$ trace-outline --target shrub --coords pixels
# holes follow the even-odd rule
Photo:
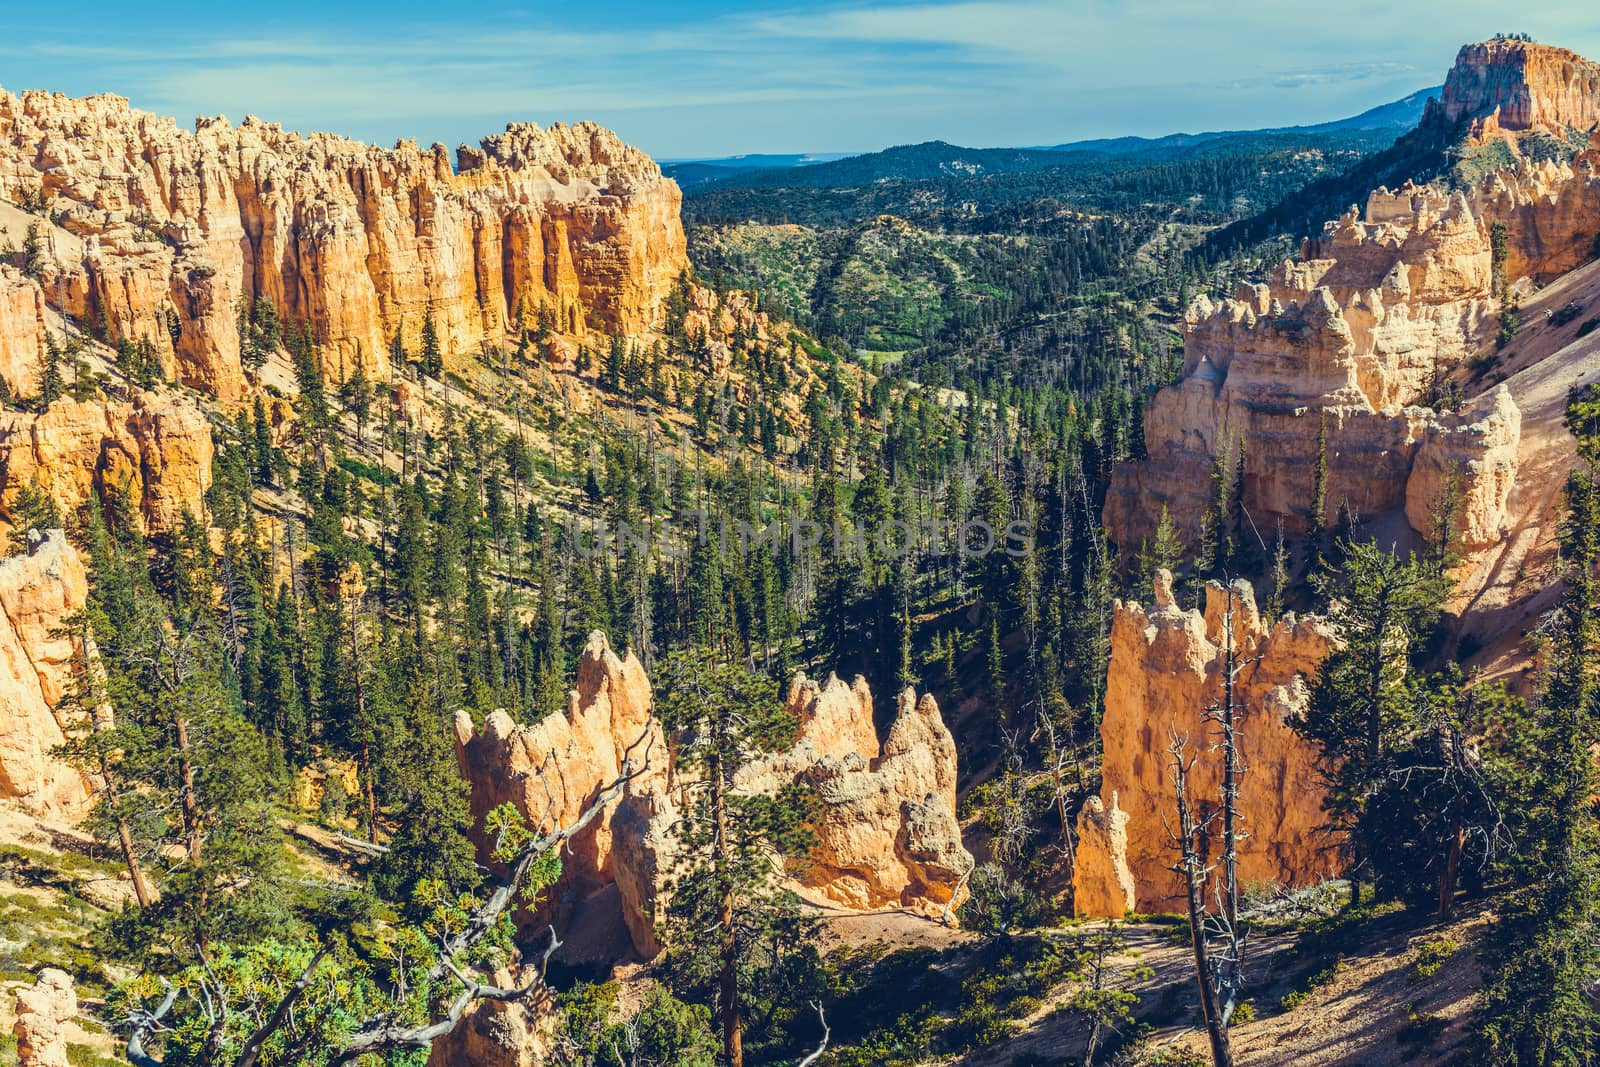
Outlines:
[[[1440,938],[1424,942],[1417,946],[1417,957],[1414,967],[1413,981],[1431,979],[1442,967],[1445,961],[1452,957],[1460,948],[1459,942],[1450,936]]]
[[[1427,1012],[1418,1012],[1413,1006],[1408,1012],[1408,1021],[1397,1031],[1396,1038],[1401,1045],[1415,1045],[1427,1047],[1437,1043],[1449,1025],[1448,1020],[1436,1014]]]
[[[1344,962],[1344,954],[1338,954],[1331,963],[1307,977],[1301,989],[1286,994],[1280,1000],[1280,1006],[1283,1011],[1290,1011],[1306,1001],[1315,990],[1331,983],[1343,968]]]

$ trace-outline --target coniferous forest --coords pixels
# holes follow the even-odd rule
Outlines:
[[[138,124],[93,102],[0,93],[0,520],[10,541],[1,567],[0,958],[7,1010],[0,1065],[556,1065],[591,1067],[1465,1063],[1575,1067],[1600,1057],[1600,350],[1599,73],[1582,57],[1511,34],[1467,47],[1429,108],[1397,127],[1308,127],[1114,148],[966,150],[937,141],[824,163],[684,181],[680,232],[633,234],[674,270],[662,285],[588,270],[566,246],[533,271],[513,212],[462,240],[463,282],[432,259],[409,303],[376,287],[367,319],[327,296],[383,282],[372,205],[389,196],[430,254],[501,203],[477,198],[560,155],[564,127],[508,129],[545,147],[333,149],[251,121],[224,134],[290,163],[251,196],[327,206],[349,191],[328,158],[362,176],[344,228],[286,212],[296,252],[201,262],[180,193],[142,199],[143,166],[210,150],[185,130],[130,164],[128,211],[33,163],[58,106],[81,148]],[[1485,65],[1561,111],[1560,121],[1477,107]],[[565,166],[632,166],[626,196],[666,181],[622,144]],[[619,214],[572,246],[624,272]],[[150,313],[128,314],[158,257],[173,257]],[[364,224],[369,261],[343,276],[341,235]],[[543,241],[590,222],[545,204]],[[252,248],[274,239],[232,192]],[[1542,52],[1560,52],[1564,83],[1538,82]]]

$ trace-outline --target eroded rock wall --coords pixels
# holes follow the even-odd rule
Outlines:
[[[1561,50],[1514,41],[1494,41],[1464,49],[1442,98],[1423,120],[1444,143],[1478,144],[1501,138],[1513,162],[1454,192],[1441,185],[1374,190],[1361,212],[1351,211],[1304,245],[1300,259],[1280,263],[1261,284],[1241,284],[1230,299],[1195,299],[1183,320],[1185,360],[1181,381],[1152,397],[1144,417],[1147,459],[1118,466],[1103,515],[1111,537],[1130,552],[1153,533],[1165,506],[1185,540],[1198,541],[1218,461],[1244,451],[1243,501],[1258,531],[1305,532],[1310,522],[1320,444],[1326,458],[1326,523],[1333,524],[1344,506],[1361,516],[1398,512],[1422,533],[1445,465],[1455,464],[1469,508],[1463,536],[1469,549],[1494,542],[1506,527],[1505,501],[1515,480],[1521,419],[1508,394],[1479,395],[1460,413],[1435,408],[1435,386],[1461,363],[1492,351],[1502,320],[1504,287],[1541,284],[1595,257],[1600,237],[1600,156],[1591,139],[1600,104],[1594,65]],[[1570,151],[1552,156],[1534,147],[1558,136]]]
[[[196,402],[180,393],[134,391],[128,401],[102,397],[80,402],[63,396],[42,412],[0,411],[0,533],[11,522],[18,493],[32,486],[53,499],[65,517],[76,513],[94,493],[103,501],[114,493],[131,505],[133,519],[149,530],[173,530],[187,514],[203,518],[205,493],[211,484],[214,449],[211,427]]]
[[[502,335],[521,307],[530,317],[547,308],[561,332],[635,335],[656,325],[670,290],[687,266],[679,190],[647,156],[591,122],[548,127],[517,123],[452,157],[441,144],[425,150],[410,141],[385,150],[327,134],[300,135],[250,117],[236,127],[222,118],[197,119],[192,133],[169,119],[133,109],[122,97],[0,92],[0,196],[17,202],[42,194],[59,225],[82,242],[53,244],[42,283],[81,322],[98,325],[107,337],[151,340],[171,376],[227,401],[240,397],[244,385],[237,320],[240,303],[270,297],[285,321],[307,320],[321,345],[324,376],[341,382],[359,361],[381,377],[392,337],[399,330],[414,353],[430,306],[447,357]]]
[[[955,802],[956,747],[932,696],[900,695],[897,717],[881,744],[873,727],[872,698],[863,679],[848,684],[833,676],[821,685],[798,676],[789,687],[787,706],[800,725],[794,746],[740,768],[733,787],[745,795],[768,794],[798,782],[812,785],[823,804],[814,828],[819,842],[809,862],[796,868],[796,889],[821,904],[852,909],[899,907],[941,914],[960,905],[971,857],[962,846]],[[563,882],[549,896],[556,911],[560,900],[591,896],[614,885],[633,949],[646,959],[661,950],[655,929],[677,861],[677,830],[691,783],[668,763],[668,746],[650,713],[652,690],[636,657],[618,658],[598,631],[589,637],[567,712],[521,727],[498,712],[477,732],[464,713],[457,717],[458,759],[470,787],[474,826],[495,806],[509,802],[540,826],[569,825],[618,772],[624,751],[642,737],[649,746],[646,770],[586,832],[574,840],[564,860]]]
[[[1080,816],[1075,886],[1080,914],[1117,916],[1130,907],[1149,912],[1182,910],[1182,881],[1171,869],[1177,856],[1168,828],[1177,825],[1170,747],[1175,736],[1184,740],[1188,757],[1195,760],[1188,787],[1193,803],[1214,805],[1220,793],[1222,757],[1213,747],[1218,728],[1206,715],[1220,699],[1230,590],[1215,582],[1207,584],[1204,611],[1180,609],[1173,601],[1170,574],[1159,573],[1151,610],[1130,602],[1116,602],[1101,739],[1103,750],[1101,803],[1086,806]],[[1241,759],[1247,769],[1239,789],[1245,838],[1239,845],[1239,868],[1245,884],[1304,885],[1339,872],[1339,842],[1323,830],[1325,789],[1316,767],[1316,751],[1287,724],[1309,699],[1307,683],[1336,644],[1333,632],[1324,621],[1287,615],[1271,625],[1260,618],[1248,583],[1231,586],[1233,637],[1239,671]]]
[[[34,533],[28,551],[0,559],[0,797],[14,798],[38,814],[71,816],[83,813],[89,797],[89,784],[80,773],[53,756],[53,749],[64,742],[72,723],[57,714],[74,683],[73,672],[81,651],[75,639],[60,632],[69,618],[86,607],[88,588],[83,560],[61,530]]]

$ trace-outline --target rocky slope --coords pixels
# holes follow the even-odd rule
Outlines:
[[[1424,126],[1448,124],[1460,149],[1499,158],[1485,146],[1498,144],[1511,162],[1465,187],[1417,186],[1372,191],[1362,212],[1345,214],[1304,245],[1300,260],[1279,264],[1262,284],[1244,285],[1220,303],[1201,296],[1185,313],[1183,378],[1153,398],[1146,412],[1147,460],[1119,468],[1103,514],[1112,537],[1130,551],[1152,533],[1164,505],[1185,537],[1194,540],[1213,494],[1211,471],[1244,450],[1244,502],[1258,531],[1304,532],[1310,519],[1318,451],[1327,458],[1327,523],[1346,505],[1362,517],[1401,512],[1413,529],[1422,530],[1447,467],[1459,470],[1464,499],[1463,538],[1470,548],[1493,544],[1506,526],[1506,500],[1516,478],[1521,415],[1507,393],[1489,390],[1453,412],[1439,406],[1435,389],[1452,371],[1491,346],[1502,321],[1504,298],[1544,284],[1593,257],[1600,228],[1600,154],[1589,141],[1600,107],[1593,66],[1564,51],[1517,41],[1496,41],[1464,48]],[[1557,135],[1570,152],[1549,149]]]
[[[0,560],[0,697],[5,711],[0,716],[0,798],[13,798],[38,814],[69,817],[83,812],[89,796],[88,784],[79,773],[52,756],[52,749],[64,742],[70,723],[56,714],[74,683],[73,667],[82,650],[75,640],[58,632],[68,619],[86,606],[88,587],[83,561],[61,530],[35,534],[27,552]]]
[[[470,786],[474,822],[500,803],[513,803],[531,822],[545,826],[570,822],[614,776],[630,747],[646,769],[589,829],[571,842],[562,877],[539,916],[524,916],[524,929],[552,920],[560,927],[585,921],[584,911],[618,909],[635,953],[648,959],[660,950],[655,928],[664,882],[674,869],[674,829],[680,818],[683,786],[657,722],[649,716],[653,690],[636,656],[617,657],[598,631],[587,642],[567,712],[521,727],[497,713],[477,733],[464,713],[457,718],[458,760]],[[962,846],[955,810],[956,750],[933,697],[902,693],[897,717],[881,746],[872,725],[872,697],[860,679],[850,686],[833,676],[822,686],[797,676],[786,701],[801,727],[794,747],[741,769],[734,788],[750,794],[769,793],[798,780],[814,786],[823,805],[815,828],[819,841],[809,863],[796,870],[797,890],[820,904],[858,910],[894,906],[940,915],[953,900],[959,906],[971,858]]]
[[[668,292],[687,267],[677,188],[647,156],[591,123],[546,128],[520,123],[451,157],[441,144],[425,150],[408,141],[385,150],[327,134],[300,135],[250,117],[236,127],[222,118],[198,119],[192,132],[109,95],[75,99],[49,92],[0,93],[0,197],[18,203],[43,201],[55,226],[43,227],[43,266],[35,285],[63,311],[108,337],[151,340],[168,375],[227,401],[245,389],[237,324],[239,305],[266,296],[285,320],[309,322],[320,344],[324,375],[340,382],[360,362],[379,375],[385,373],[390,339],[399,329],[414,352],[430,307],[447,356],[501,339],[520,306],[531,316],[546,308],[560,331],[637,335],[657,324]],[[16,370],[5,354],[31,351],[29,317],[5,316],[0,343],[0,373]],[[0,294],[23,310],[40,296],[14,279],[1,279]],[[25,374],[6,377],[13,390],[25,386]]]
[[[1116,917],[1127,911],[1178,911],[1184,906],[1181,879],[1172,869],[1176,854],[1168,828],[1177,826],[1170,745],[1180,738],[1194,764],[1188,788],[1196,805],[1219,795],[1223,758],[1214,748],[1218,727],[1207,716],[1221,699],[1226,631],[1230,610],[1236,659],[1242,763],[1247,769],[1240,786],[1240,813],[1246,836],[1238,848],[1242,883],[1303,886],[1339,871],[1338,844],[1322,831],[1324,789],[1316,767],[1316,750],[1292,730],[1287,721],[1308,700],[1307,678],[1313,676],[1336,642],[1333,632],[1322,620],[1286,615],[1272,624],[1260,618],[1249,583],[1207,584],[1204,611],[1180,609],[1173,601],[1169,573],[1158,574],[1150,611],[1131,601],[1116,603],[1101,739],[1103,750],[1101,797],[1080,812],[1075,897],[1080,914]]]

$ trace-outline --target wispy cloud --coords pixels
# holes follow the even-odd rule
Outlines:
[[[39,13],[34,24],[0,39],[0,80],[16,86],[18,70],[41,86],[118,91],[146,107],[178,115],[255,113],[300,128],[332,129],[384,142],[400,137],[468,141],[508,119],[598,118],[659,154],[684,155],[752,150],[851,149],[933,137],[976,143],[1038,143],[1083,136],[1318,121],[1359,110],[1436,81],[1461,40],[1521,28],[1581,49],[1600,45],[1600,16],[1557,3],[1518,15],[1527,26],[1506,26],[1500,0],[1412,0],[1404,32],[1376,33],[1370,27],[1393,25],[1393,9],[1370,0],[1294,8],[1269,0],[1239,0],[1226,10],[1195,0],[855,0],[804,8],[773,0],[720,8],[666,3],[612,15],[509,11],[456,18],[434,6],[421,17],[350,17],[287,0],[292,26],[259,22],[253,9],[152,28],[132,8],[65,28]]]

